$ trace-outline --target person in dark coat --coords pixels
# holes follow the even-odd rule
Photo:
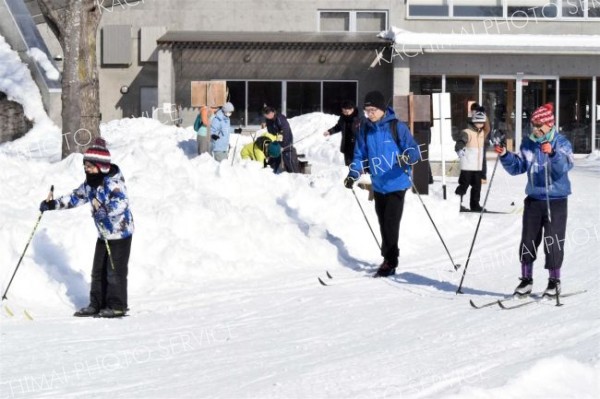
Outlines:
[[[326,137],[341,131],[342,136],[340,150],[344,155],[345,165],[349,166],[353,159],[356,136],[360,128],[361,119],[355,106],[352,101],[344,101],[341,105],[341,115],[338,120],[337,124],[323,133]]]
[[[368,170],[370,174],[374,193],[375,207],[382,237],[381,250],[383,260],[374,277],[385,277],[394,275],[398,265],[399,251],[398,240],[406,190],[411,187],[411,166],[417,163],[421,158],[419,148],[407,126],[398,120],[392,108],[387,106],[383,94],[377,91],[366,93],[364,104],[364,111],[368,115],[362,124],[356,139],[353,161],[349,167],[349,172],[344,181],[345,188],[352,189],[355,181],[359,179],[360,175]]]
[[[532,133],[524,137],[518,153],[509,152],[503,143],[496,143],[495,150],[500,156],[500,160],[505,170],[511,175],[526,174],[527,179],[521,242],[519,248],[519,257],[522,275],[520,283],[515,290],[515,295],[529,295],[532,291],[533,280],[532,276],[533,264],[537,257],[539,244],[543,242],[545,257],[545,267],[549,273],[548,285],[543,295],[554,296],[560,294],[561,287],[560,272],[564,256],[567,216],[567,198],[572,193],[568,173],[574,167],[572,147],[568,139],[558,132],[555,126],[554,109],[553,104],[549,103],[537,108],[531,116]]]
[[[278,140],[281,144],[281,156],[284,168],[284,171],[291,173],[299,173],[300,169],[296,150],[293,146],[293,134],[287,118],[282,114],[277,113],[274,107],[266,106],[263,110],[263,114],[265,118],[266,126],[268,132],[278,137]]]
[[[59,198],[41,201],[40,212],[69,209],[89,203],[98,233],[91,275],[90,301],[88,306],[77,311],[73,316],[82,317],[96,316],[112,318],[124,316],[128,308],[127,287],[128,264],[134,227],[133,217],[130,209],[125,180],[118,166],[111,163],[110,154],[103,139],[98,137],[84,155],[83,161],[86,180],[70,194],[65,195]]]

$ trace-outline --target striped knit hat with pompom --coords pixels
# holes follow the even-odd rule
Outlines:
[[[531,117],[531,123],[538,125],[547,125],[553,127],[555,123],[554,110],[554,106],[552,103],[548,103],[541,106],[534,111]]]
[[[105,174],[109,172],[111,163],[111,157],[110,153],[106,147],[106,143],[104,139],[97,137],[94,141],[92,145],[88,148],[84,154],[83,161],[92,163],[99,168],[100,172]]]

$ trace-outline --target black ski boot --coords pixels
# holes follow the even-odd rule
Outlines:
[[[377,271],[373,277],[377,278],[380,277],[387,277],[395,274],[396,266],[392,266],[389,262],[385,261],[379,266],[379,267]]]
[[[473,212],[480,212],[484,209],[478,204],[472,204],[470,207],[470,211]]]
[[[561,284],[560,279],[550,278],[549,277],[548,285],[545,291],[544,290],[543,296],[552,297],[554,298],[561,293]]]
[[[75,318],[76,317],[92,317],[98,314],[98,310],[95,307],[90,306],[82,308],[74,313]]]
[[[524,278],[520,278],[521,282],[516,288],[513,295],[515,295],[521,297],[527,296],[531,294],[532,290],[533,280],[532,278],[528,278],[522,277]]]
[[[104,318],[119,318],[125,316],[125,311],[116,309],[106,308],[101,310],[100,311],[97,315],[97,317]]]

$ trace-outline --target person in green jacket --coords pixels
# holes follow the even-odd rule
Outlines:
[[[270,166],[277,174],[281,161],[281,145],[277,140],[277,136],[269,133],[265,133],[254,141],[244,146],[241,150],[240,154],[242,159],[249,159],[260,162],[263,162],[264,166]]]

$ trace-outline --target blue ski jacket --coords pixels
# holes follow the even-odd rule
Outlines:
[[[55,200],[55,205],[57,210],[69,209],[80,206],[86,203],[92,203],[92,216],[99,234],[99,238],[111,240],[127,238],[133,234],[134,230],[134,224],[132,215],[129,205],[129,201],[125,184],[125,180],[117,165],[113,164],[109,173],[105,176],[102,184],[97,187],[91,187],[86,181],[82,184],[70,194],[61,197]],[[100,206],[96,209],[94,208],[93,203],[94,198]]]
[[[225,115],[220,108],[216,113],[211,121],[210,125],[211,135],[212,151],[223,152],[229,152],[230,126],[230,118]]]
[[[363,120],[356,138],[353,161],[350,165],[350,170],[348,176],[354,179],[358,179],[368,166],[374,191],[383,194],[405,190],[411,187],[410,175],[411,171],[411,166],[420,160],[421,156],[419,148],[406,125],[398,120],[392,108],[388,107],[386,113],[382,119],[374,123],[367,119]],[[408,159],[407,165],[400,166],[397,157],[405,155]],[[397,142],[393,138],[392,127],[393,122],[397,124]]]
[[[547,195],[551,199],[562,199],[571,194],[571,186],[567,172],[573,168],[573,154],[570,142],[562,134],[556,133],[550,142],[554,151],[552,155],[547,155],[541,151],[541,144],[534,141],[528,137],[524,137],[520,149],[520,154],[508,152],[499,159],[505,170],[512,175],[527,173],[526,195],[537,200],[545,200]],[[546,169],[548,173],[548,192],[546,192]]]

